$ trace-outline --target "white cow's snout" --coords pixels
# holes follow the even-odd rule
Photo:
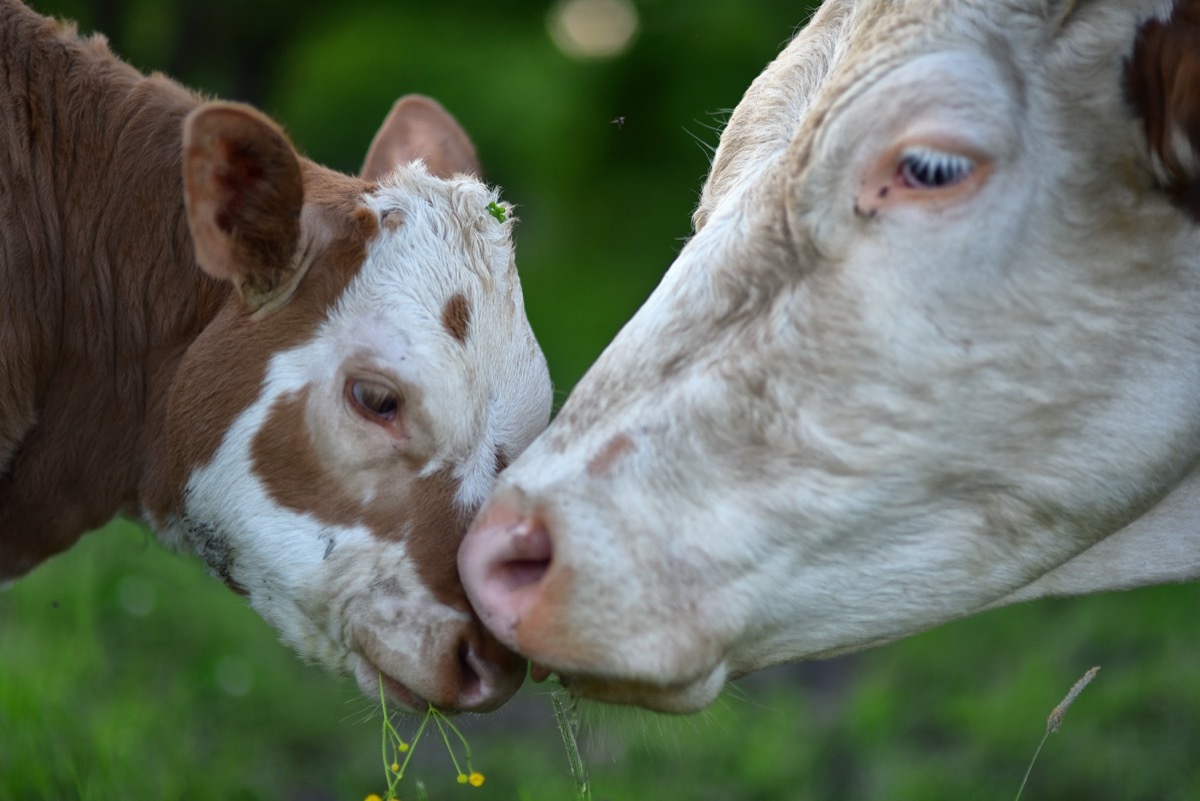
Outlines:
[[[496,499],[486,507],[468,533],[459,551],[459,571],[472,604],[486,626],[508,647],[518,650],[518,633],[522,623],[536,616],[551,580],[554,552],[551,536],[544,520],[538,515],[525,512],[518,504],[506,499]]]

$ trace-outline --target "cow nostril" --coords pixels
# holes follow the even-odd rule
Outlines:
[[[548,559],[543,560],[515,560],[498,565],[495,571],[496,576],[503,584],[505,589],[511,592],[539,582],[548,569],[550,563]]]
[[[475,658],[469,641],[465,640],[459,645],[458,656],[460,678],[459,695],[460,699],[467,700],[482,697],[485,693],[485,682],[475,664]]]
[[[505,648],[481,630],[473,633],[469,632],[460,643],[457,651],[458,673],[458,693],[455,709],[480,712],[489,711],[503,705],[519,687],[525,678],[525,663],[523,659]]]
[[[555,571],[553,562],[560,556],[555,551],[550,530],[540,514],[524,514],[506,503],[494,503],[487,507],[466,536],[459,551],[459,566],[464,588],[473,607],[485,627],[507,648],[517,651],[516,630],[522,618],[538,606],[541,591]]]
[[[549,534],[540,520],[527,519],[520,522],[511,533],[507,558],[499,560],[492,566],[491,578],[500,584],[506,592],[514,592],[540,582],[548,570],[552,560],[553,550]]]

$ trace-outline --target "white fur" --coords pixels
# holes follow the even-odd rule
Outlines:
[[[753,85],[726,129],[695,217],[697,230],[661,284],[578,385],[550,429],[503,476],[492,503],[540,520],[554,544],[546,583],[558,605],[532,596],[518,604],[484,587],[492,529],[471,532],[459,560],[474,604],[501,640],[570,677],[600,697],[680,711],[711,701],[723,678],[785,661],[824,656],[891,640],[991,606],[1052,593],[1073,593],[1200,577],[1200,493],[1182,482],[1200,455],[1200,251],[1194,223],[1152,188],[1143,139],[1122,92],[1121,71],[1141,19],[1166,11],[1166,3],[945,2],[851,3],[832,0]],[[971,157],[980,178],[960,195],[918,196],[874,191],[908,145]],[[618,435],[633,445],[602,471],[588,467]],[[548,638],[528,618],[568,635]],[[1154,505],[1175,486],[1168,511]]]

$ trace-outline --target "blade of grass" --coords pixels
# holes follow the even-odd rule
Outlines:
[[[579,751],[577,739],[577,718],[575,714],[575,706],[568,701],[569,695],[564,689],[554,691],[551,696],[555,718],[565,747],[572,774],[576,783],[578,801],[591,801],[591,791],[588,776]]]

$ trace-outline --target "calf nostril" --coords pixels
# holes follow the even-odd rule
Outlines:
[[[505,648],[481,630],[473,633],[469,632],[459,644],[457,655],[458,669],[458,693],[455,709],[481,712],[489,711],[503,705],[519,687],[525,678],[525,663],[523,659]]]
[[[459,698],[468,702],[468,706],[470,701],[484,696],[486,688],[484,680],[476,666],[476,661],[469,641],[465,640],[460,643],[458,653],[459,671],[460,675]]]
[[[550,536],[540,520],[524,519],[510,531],[509,547],[504,558],[494,563],[490,572],[492,580],[498,582],[506,592],[513,592],[540,582],[550,567],[553,551]]]

